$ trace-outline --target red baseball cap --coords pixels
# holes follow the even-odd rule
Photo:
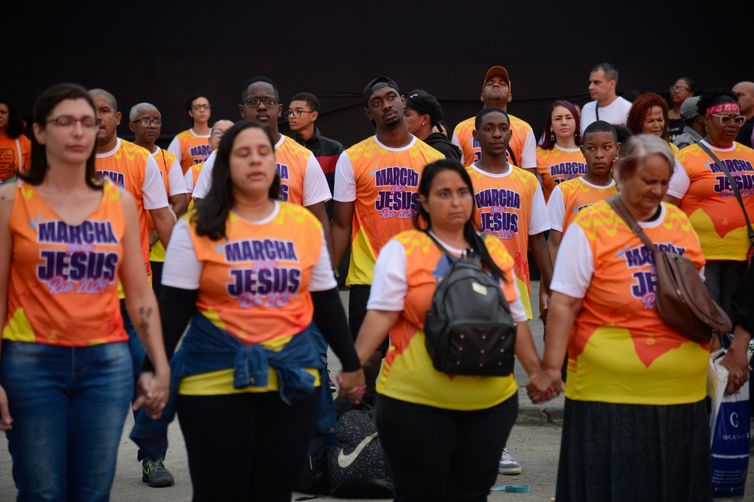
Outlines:
[[[497,76],[501,77],[505,80],[509,87],[511,83],[510,79],[509,74],[506,68],[502,66],[492,66],[486,71],[485,76],[483,82],[483,87],[492,77]]]

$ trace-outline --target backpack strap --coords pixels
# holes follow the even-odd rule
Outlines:
[[[473,262],[480,266],[481,260],[477,253],[471,252],[466,252],[465,255],[460,258],[458,258],[450,254],[446,248],[436,239],[428,229],[421,230],[428,236],[441,252],[441,253],[445,255],[451,264],[460,259]]]
[[[697,143],[713,161],[721,171],[725,174],[737,200],[743,211],[747,227],[747,232],[751,247],[754,247],[754,230],[747,211],[742,199],[741,193],[735,180],[732,176],[726,164],[719,159],[704,143],[703,140]]]

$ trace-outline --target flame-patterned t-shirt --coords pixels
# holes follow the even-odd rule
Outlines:
[[[525,121],[508,113],[510,120],[511,136],[509,144],[508,162],[528,169],[537,167],[536,152],[536,141],[531,126]],[[462,150],[462,163],[467,166],[477,162],[481,155],[481,148],[479,142],[472,136],[475,129],[475,117],[470,117],[457,125],[453,132],[452,142]],[[515,159],[509,157],[511,151]]]
[[[568,367],[566,397],[573,400],[646,405],[671,405],[697,402],[705,398],[706,390],[706,370],[709,359],[709,347],[691,341],[665,324],[655,310],[655,278],[652,254],[606,201],[600,201],[579,213],[564,235],[560,248],[551,285],[551,290],[583,300],[568,341]],[[675,206],[663,203],[660,215],[653,221],[640,223],[646,234],[661,250],[683,255],[701,270],[705,262],[697,235],[685,214]]]
[[[688,216],[700,238],[706,260],[728,260],[741,261],[746,259],[749,248],[749,242],[743,210],[736,198],[726,175],[703,150],[697,143],[686,147],[676,154],[677,163],[667,193],[681,200],[680,207]],[[727,166],[739,189],[750,220],[754,222],[754,150],[735,142],[729,149],[716,148],[705,142],[706,146]]]
[[[517,391],[514,375],[495,377],[452,375],[435,370],[427,351],[423,329],[425,314],[430,308],[436,285],[449,270],[450,261],[423,231],[411,230],[397,234],[380,252],[375,269],[375,275],[368,305],[368,310],[400,311],[399,319],[389,332],[390,345],[383,362],[377,384],[377,393],[407,402],[454,410],[471,410],[489,408],[506,400]],[[488,235],[484,241],[492,258],[505,274],[505,281],[500,285],[505,297],[511,306],[511,312],[515,321],[526,322],[526,315],[518,298],[512,259],[498,239]],[[464,251],[443,244],[448,251],[458,256]]]
[[[559,147],[556,143],[553,148],[548,150],[541,147],[537,147],[537,169],[542,182],[543,193],[546,201],[549,201],[550,196],[556,186],[563,182],[574,178],[583,176],[587,171],[587,165],[580,148],[568,149]]]

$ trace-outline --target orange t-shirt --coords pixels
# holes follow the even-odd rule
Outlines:
[[[343,202],[355,202],[355,206],[352,230],[352,248],[347,285],[368,285],[372,283],[373,270],[377,255],[384,244],[397,233],[412,228],[412,214],[418,202],[418,185],[421,174],[425,166],[444,157],[440,152],[414,137],[408,146],[401,148],[390,148],[380,143],[375,135],[351,147],[341,154],[336,167],[334,199]]]
[[[23,133],[17,139],[11,139],[6,133],[0,134],[0,184],[16,176],[19,172],[28,170],[30,166],[31,148],[31,142]]]
[[[583,155],[579,148],[571,149],[565,149],[555,145],[552,149],[548,150],[538,147],[537,150],[537,170],[541,177],[543,192],[546,201],[548,201],[553,190],[557,185],[567,180],[582,176],[587,172],[587,165]]]
[[[523,120],[508,113],[510,119],[511,137],[508,147],[516,159],[507,158],[509,162],[526,168],[536,168],[536,143],[531,126]],[[452,140],[462,151],[462,163],[467,166],[478,161],[481,155],[481,148],[477,140],[472,136],[475,129],[475,117],[471,117],[459,123],[454,130]],[[510,157],[510,151],[507,156]]]
[[[118,139],[118,144],[112,152],[97,154],[95,166],[98,179],[106,178],[114,182],[117,186],[126,190],[133,195],[136,203],[139,222],[142,252],[146,270],[149,275],[151,271],[149,260],[149,222],[147,210],[168,206],[167,197],[163,182],[160,176],[157,164],[146,149],[122,139]]]
[[[2,339],[71,347],[77,347],[128,340],[121,317],[117,283],[120,265],[123,257],[123,241],[125,223],[120,191],[113,183],[104,182],[101,204],[80,225],[70,225],[63,221],[38,193],[33,186],[19,181],[10,217],[9,226],[12,242],[12,255],[8,293],[8,308]]]
[[[443,277],[448,270],[449,262],[427,235],[422,231],[411,230],[397,234],[393,239],[399,242],[405,252],[405,278],[407,287],[403,310],[389,334],[390,346],[386,354],[377,383],[377,391],[381,394],[407,402],[447,409],[468,410],[488,408],[496,405],[512,396],[518,389],[513,375],[490,377],[459,375],[451,375],[435,370],[426,349],[423,329],[426,312],[430,309],[438,277]],[[507,301],[511,304],[517,299],[516,289],[512,277],[513,260],[498,239],[488,235],[485,242],[490,255],[506,276],[506,281],[502,283],[502,290]]]
[[[509,164],[508,170],[501,174],[494,174],[481,170],[475,164],[467,167],[475,192],[476,210],[473,222],[481,232],[499,237],[514,260],[514,268],[523,305],[529,318],[533,318],[529,298],[530,288],[530,278],[528,262],[528,236],[540,233],[549,229],[549,221],[547,217],[546,208],[540,185],[535,176],[527,171]]]
[[[605,201],[600,201],[579,213],[561,243],[560,252],[569,259],[558,259],[551,289],[583,299],[568,346],[568,368],[566,396],[575,400],[647,405],[667,405],[697,402],[706,396],[706,369],[709,359],[709,347],[692,342],[666,325],[655,310],[655,278],[652,254],[632,231]],[[685,256],[700,270],[704,264],[704,256],[693,228],[685,214],[675,206],[663,203],[663,212],[657,220],[642,224],[647,235],[661,250]]]
[[[212,152],[209,142],[210,135],[201,135],[197,134],[191,129],[183,131],[176,135],[169,145],[168,149],[180,162],[183,173],[185,174],[191,166],[205,161]]]
[[[614,180],[607,186],[599,186],[591,184],[582,177],[577,177],[561,183],[556,186],[548,203],[548,213],[551,229],[564,232],[577,215],[581,211],[593,204],[617,194],[617,188]]]
[[[304,207],[279,201],[280,209],[276,216],[264,224],[249,223],[231,212],[226,223],[226,239],[215,241],[196,235],[195,224],[189,224],[189,232],[198,261],[202,264],[197,302],[197,309],[220,329],[226,330],[245,344],[257,344],[283,337],[290,337],[300,332],[312,322],[313,304],[308,287],[312,269],[318,262],[323,246],[323,231],[320,222]]]
[[[701,148],[698,144],[692,144],[681,150],[675,157],[681,166],[676,166],[676,171],[671,179],[668,194],[681,199],[680,208],[686,213],[699,236],[706,260],[730,260],[741,261],[746,259],[749,247],[749,242],[743,210],[737,200],[725,174]],[[754,150],[734,141],[733,147],[728,149],[711,148],[714,154],[725,163],[738,186],[750,220],[754,222]],[[685,183],[679,183],[679,179],[684,179]]]

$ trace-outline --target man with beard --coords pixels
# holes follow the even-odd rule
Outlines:
[[[412,215],[418,202],[418,182],[424,166],[444,156],[409,132],[405,116],[406,102],[395,81],[384,75],[370,81],[363,90],[365,116],[375,125],[376,134],[347,149],[337,161],[335,174],[333,235],[334,249],[333,266],[338,267],[349,244],[352,244],[350,263],[346,285],[350,286],[349,305],[349,323],[354,340],[365,317],[376,258],[381,248],[397,233],[412,228]],[[367,376],[368,384],[373,384],[375,374]]]
[[[530,125],[523,120],[509,114],[511,130],[511,136],[507,152],[507,159],[511,164],[529,170],[536,176],[536,140]],[[512,99],[512,84],[507,69],[501,66],[491,66],[485,74],[480,100],[483,104],[483,108],[498,108],[507,112],[507,107]],[[473,134],[474,130],[475,117],[470,117],[457,125],[453,132],[452,143],[462,149],[462,162],[466,167],[479,160],[482,152],[479,143]]]
[[[168,151],[161,148],[155,144],[160,135],[162,122],[160,111],[151,103],[142,102],[135,105],[130,110],[128,127],[134,134],[134,143],[149,151],[159,168],[162,181],[172,209],[178,217],[187,211],[188,200],[187,195],[189,191],[186,186],[181,166],[176,157]],[[152,286],[158,296],[160,291],[162,265],[165,259],[165,248],[158,239],[150,219],[150,262],[153,274]]]
[[[151,268],[149,258],[149,226],[151,221],[161,243],[167,247],[176,217],[170,208],[157,163],[146,149],[117,137],[117,128],[123,116],[118,110],[117,101],[112,94],[102,89],[90,89],[90,94],[94,103],[97,116],[101,123],[97,136],[95,169],[99,179],[108,178],[121,188],[131,193],[137,203],[143,257],[146,270],[151,280]],[[167,448],[167,430],[163,435],[148,442],[139,443],[138,459],[142,462],[142,480],[153,487],[170,486],[174,483],[173,476],[165,467],[163,462]],[[132,359],[135,388],[138,383],[145,355],[145,350],[127,313],[124,299],[121,294],[121,311],[125,328],[129,336],[129,348]]]
[[[268,129],[273,139],[278,173],[280,177],[280,192],[279,199],[306,207],[319,219],[323,226],[326,240],[331,243],[329,222],[324,204],[331,199],[331,194],[324,174],[313,153],[290,138],[280,133],[278,121],[283,110],[278,89],[272,80],[261,75],[250,79],[243,85],[239,110],[242,119],[254,119],[264,124]],[[212,180],[212,174],[216,152],[213,152],[206,161],[197,181],[192,194],[194,199],[203,199],[209,191]]]

